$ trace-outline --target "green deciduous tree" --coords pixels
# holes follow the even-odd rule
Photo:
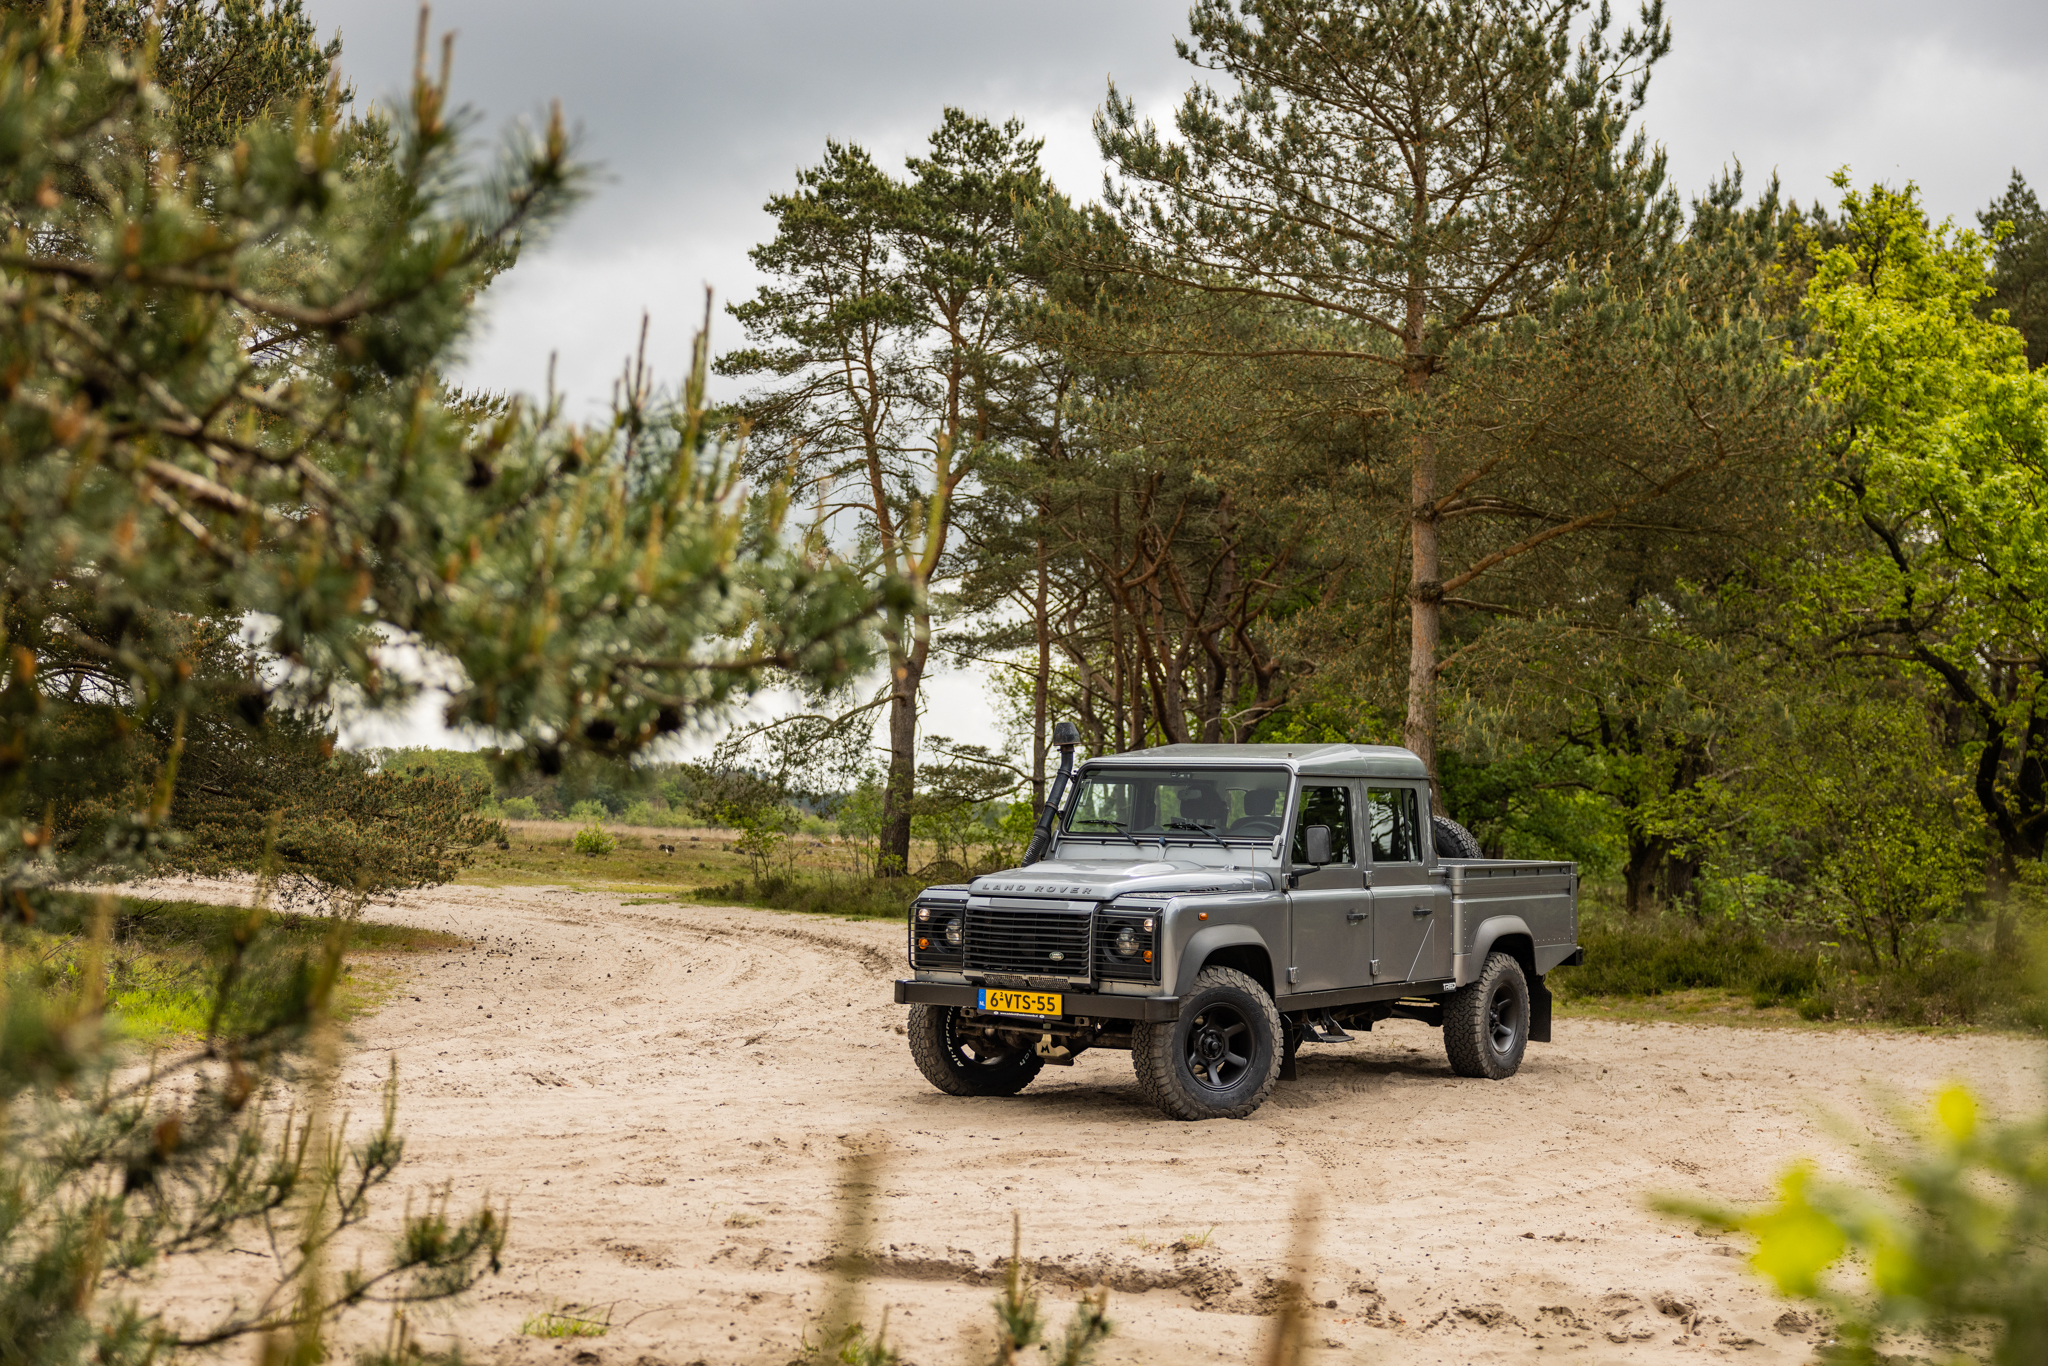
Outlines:
[[[1843,175],[1845,241],[1822,254],[1806,302],[1827,347],[1813,362],[1819,386],[1840,413],[1826,482],[1814,509],[1826,519],[1803,570],[1812,627],[1835,654],[1900,666],[1937,684],[1962,719],[1974,794],[1993,830],[2006,874],[2042,857],[2048,831],[2048,497],[2048,375],[2028,371],[2020,333],[1976,312],[1989,290],[1989,244],[1972,232],[1929,224],[1914,189],[1853,191]]]

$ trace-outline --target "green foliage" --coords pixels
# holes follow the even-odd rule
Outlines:
[[[1990,290],[1990,247],[1974,233],[1929,224],[1914,188],[1852,190],[1844,173],[1842,240],[1819,255],[1805,306],[1827,343],[1812,363],[1819,388],[1840,414],[1827,481],[1815,502],[1822,521],[1803,565],[1801,610],[1822,646],[1846,657],[1874,658],[1939,690],[1970,730],[1971,787],[1995,838],[2006,877],[2048,849],[2048,760],[2030,740],[2048,717],[2048,487],[2048,372],[2028,371],[2023,336],[1977,311]]]
[[[901,920],[915,896],[926,884],[926,879],[861,876],[850,877],[832,873],[813,876],[772,873],[757,878],[694,888],[687,894],[688,900],[707,905],[746,905],[859,919]]]
[[[73,996],[85,989],[90,971],[104,972],[103,1003],[109,1028],[122,1038],[154,1043],[204,1037],[217,1011],[229,1027],[268,1018],[287,1008],[297,989],[303,959],[320,952],[333,927],[325,920],[291,915],[270,918],[262,935],[244,951],[239,969],[223,993],[216,958],[249,923],[249,908],[122,898],[114,902],[104,948],[77,934],[31,930],[15,935],[11,950],[29,988],[53,997]],[[390,952],[460,945],[455,936],[372,921],[356,921],[349,940],[355,951]],[[90,897],[66,897],[64,917],[57,923],[90,923]],[[343,998],[336,1012],[345,1016],[351,1004]]]
[[[547,1311],[530,1316],[522,1322],[519,1331],[524,1335],[550,1339],[608,1336],[611,1325],[612,1305],[593,1307],[567,1303],[557,1305]]]
[[[572,839],[572,847],[575,853],[586,856],[595,857],[612,853],[617,847],[617,838],[598,824],[593,823],[578,830]]]
[[[1992,243],[1992,282],[1994,293],[1986,302],[2005,312],[2007,322],[2026,338],[2028,366],[2036,369],[2048,363],[2048,218],[2036,195],[2016,168],[2005,191],[1976,216],[1985,238]]]
[[[1095,1359],[1097,1347],[1113,1333],[1113,1326],[1107,1316],[1107,1289],[1099,1288],[1082,1296],[1059,1342],[1049,1340],[1039,1298],[1024,1269],[1021,1254],[1021,1216],[1013,1212],[1013,1249],[995,1305],[997,1329],[992,1366],[1019,1366],[1020,1362],[1050,1361],[1055,1366],[1084,1366]],[[1035,1349],[1047,1356],[1026,1355]]]
[[[1990,1121],[1968,1089],[1954,1085],[1935,1095],[1928,1119],[1900,1118],[1914,1137],[1902,1145],[1863,1142],[1883,1194],[1820,1178],[1807,1163],[1786,1171],[1774,1204],[1740,1213],[1687,1201],[1662,1200],[1660,1207],[1756,1238],[1751,1265],[1785,1296],[1819,1302],[1834,1314],[1836,1341],[1822,1350],[1823,1361],[1869,1366],[1896,1358],[1887,1354],[1903,1334],[1925,1334],[1953,1361],[1978,1360],[2009,1366],[2048,1360],[2048,1118]],[[1865,1285],[1845,1284],[1839,1269],[1851,1253]],[[1973,1349],[1980,1334],[1989,1338],[1988,1358]]]
[[[0,306],[0,747],[0,1355],[33,1366],[133,1366],[203,1346],[320,1361],[335,1319],[365,1304],[443,1300],[497,1269],[506,1231],[501,1210],[454,1211],[444,1195],[374,1223],[394,1240],[380,1255],[365,1226],[403,1156],[389,1090],[381,1126],[352,1142],[323,1110],[350,922],[335,920],[314,948],[279,946],[262,905],[235,919],[169,1025],[198,1027],[195,1048],[137,1073],[108,1009],[141,990],[168,1001],[192,980],[138,982],[116,945],[111,897],[82,910],[66,884],[154,867],[261,868],[259,901],[282,878],[362,893],[446,879],[492,830],[474,782],[331,755],[320,708],[337,695],[390,706],[408,687],[378,660],[394,637],[447,660],[461,680],[448,719],[509,736],[508,768],[568,769],[577,755],[623,758],[751,693],[774,671],[829,688],[870,659],[864,619],[907,599],[782,529],[785,498],[741,488],[738,451],[711,437],[704,416],[705,353],[673,402],[636,365],[610,422],[576,428],[551,409],[451,394],[439,374],[471,329],[480,292],[570,203],[579,180],[560,122],[508,146],[494,175],[471,175],[442,81],[419,74],[406,109],[351,122],[295,3],[171,3],[159,31],[136,5],[52,6],[33,22],[0,13]],[[278,1283],[197,1324],[141,1309],[139,1283],[174,1258],[238,1245],[270,1233]]]
[[[1724,988],[1750,993],[1759,1006],[1812,998],[1821,992],[1826,969],[1818,947],[1795,948],[1771,943],[1756,931],[1722,926],[1703,928],[1673,919],[1661,922],[1588,920],[1579,933],[1588,959],[1583,966],[1560,972],[1554,983],[1565,1000],[1610,996],[1650,996],[1701,988]]]
[[[537,803],[534,798],[527,796],[519,796],[505,799],[498,803],[498,812],[504,819],[535,820],[539,814]]]
[[[483,752],[414,747],[410,748],[389,748],[367,752],[379,771],[397,774],[427,774],[455,781],[464,793],[482,804],[492,799],[495,789],[495,778],[489,761]]]
[[[594,823],[600,823],[612,813],[601,803],[593,800],[585,800],[575,803],[569,810],[568,817],[572,820]]]
[[[795,191],[768,200],[776,235],[749,254],[769,282],[730,310],[745,328],[749,345],[719,358],[719,373],[757,381],[739,406],[754,428],[755,456],[761,470],[792,470],[800,502],[840,508],[851,517],[878,581],[907,584],[915,595],[908,614],[879,622],[887,655],[890,762],[880,840],[883,859],[900,868],[910,849],[918,695],[931,653],[937,589],[958,572],[963,539],[955,532],[961,505],[1009,432],[1016,391],[1031,381],[1013,311],[1019,275],[1018,209],[1046,193],[1037,161],[1041,145],[1015,119],[999,125],[948,107],[923,156],[909,158],[904,178],[883,169],[861,147],[828,141],[820,164],[800,170]]]
[[[0,616],[10,668],[0,699],[6,754],[47,762],[99,746],[78,710],[122,698],[129,721],[171,736],[212,697],[187,660],[196,621],[261,621],[261,650],[289,665],[288,685],[249,679],[247,715],[282,688],[302,707],[343,686],[385,703],[403,691],[374,657],[381,634],[400,630],[462,662],[466,686],[450,701],[449,718],[516,736],[544,767],[572,748],[623,755],[757,685],[769,667],[839,680],[865,658],[858,622],[877,598],[852,575],[780,539],[781,501],[738,499],[736,460],[704,436],[701,372],[674,408],[656,405],[645,373],[630,377],[616,422],[585,432],[516,404],[488,419],[446,403],[433,369],[465,333],[477,290],[509,262],[515,242],[559,214],[577,182],[560,128],[512,149],[490,187],[465,184],[445,89],[423,78],[377,159],[358,158],[373,133],[322,104],[244,126],[233,149],[179,163],[149,153],[167,137],[148,65],[47,47],[37,31],[9,28],[0,62],[6,131],[0,195],[24,214],[0,261],[13,326],[0,339],[0,364],[14,377],[0,421],[0,479],[14,515],[0,529],[7,590]],[[96,848],[56,856],[19,805],[25,770],[19,757],[0,761],[0,882],[34,887],[149,848],[176,778],[169,764]],[[65,168],[88,166],[105,191],[84,197],[63,192]]]
[[[1866,1021],[1899,1026],[1989,1026],[2048,1033],[2048,1000],[2034,974],[2040,948],[2024,939],[2002,950],[1987,942],[1981,926],[1953,926],[1948,944],[1928,948],[1911,963],[1872,962],[1814,928],[1775,924],[1765,918],[1696,920],[1673,912],[1658,916],[1615,918],[1593,915],[1582,920],[1579,939],[1588,954],[1585,965],[1560,971],[1552,980],[1561,1001],[1584,1004],[1647,1001],[1680,993],[1703,991],[1747,1000],[1754,1008],[1790,1007],[1806,1020]]]
[[[159,6],[131,0],[87,0],[57,9],[77,13],[86,47],[116,50],[129,60],[147,60],[166,107],[168,144],[184,159],[203,157],[232,143],[245,125],[265,115],[287,116],[300,101],[316,104],[335,93],[346,103],[348,91],[329,92],[340,47],[338,39],[322,45],[301,0],[172,0]],[[0,16],[36,21],[51,9],[39,0],[0,0]]]
[[[316,952],[299,952],[279,968],[264,965],[262,909],[244,910],[210,966],[214,989],[201,1032],[205,1046],[156,1063],[147,1078],[123,1077],[121,1055],[96,1045],[106,1037],[113,898],[92,901],[87,953],[68,983],[40,980],[37,960],[15,936],[0,959],[0,1261],[0,1326],[13,1361],[143,1363],[169,1352],[273,1333],[316,1351],[329,1321],[372,1300],[401,1305],[446,1298],[497,1268],[504,1241],[504,1217],[487,1206],[457,1217],[444,1196],[408,1213],[382,1258],[364,1257],[349,1277],[331,1281],[322,1270],[338,1241],[353,1239],[370,1214],[371,1196],[393,1178],[404,1148],[395,1131],[396,1072],[386,1086],[382,1124],[352,1144],[319,1108],[300,1117],[282,1105],[274,1072],[309,1029],[324,1029],[346,946],[347,925],[331,925]],[[112,1284],[158,1270],[169,1259],[218,1250],[267,1225],[281,1250],[275,1291],[229,1307],[209,1324],[175,1324],[107,1291]],[[40,934],[82,929],[54,900]],[[55,1086],[93,1103],[61,1103]]]

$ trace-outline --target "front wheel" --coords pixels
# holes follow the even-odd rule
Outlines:
[[[1528,1041],[1530,1018],[1530,992],[1521,964],[1507,953],[1489,953],[1478,979],[1452,994],[1445,1002],[1443,1035],[1451,1066],[1459,1076],[1503,1080],[1518,1071]]]
[[[1247,974],[1228,968],[1207,968],[1198,975],[1176,1021],[1138,1024],[1133,1029],[1133,1063],[1141,1087],[1153,1103],[1172,1119],[1191,1120],[1246,1117],[1261,1105],[1278,1079],[1283,1055],[1281,1020],[1270,996]]]
[[[1010,1046],[978,1033],[965,1033],[960,1029],[961,1011],[956,1007],[919,1004],[911,1006],[907,1032],[912,1056],[923,1076],[939,1090],[955,1096],[1010,1096],[1024,1089],[1042,1068],[1044,1062],[1031,1051]]]

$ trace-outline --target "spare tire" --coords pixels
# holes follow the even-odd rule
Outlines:
[[[1441,859],[1478,859],[1483,857],[1478,841],[1463,825],[1441,814],[1433,814],[1432,819],[1433,838],[1436,854]]]

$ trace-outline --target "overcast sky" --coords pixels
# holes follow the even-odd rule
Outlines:
[[[1088,124],[1110,78],[1163,121],[1195,72],[1173,54],[1172,37],[1185,31],[1185,0],[868,0],[755,0],[702,3],[697,0],[439,0],[432,23],[456,34],[454,97],[477,111],[483,136],[518,118],[540,121],[559,98],[586,160],[601,168],[592,199],[492,291],[465,378],[485,387],[538,392],[552,352],[573,412],[595,412],[634,341],[643,311],[651,315],[650,350],[662,376],[678,376],[709,284],[722,304],[758,284],[745,253],[771,230],[761,206],[834,138],[858,143],[893,168],[918,149],[948,103],[996,118],[1018,115],[1046,142],[1045,163],[1058,186],[1079,198],[1097,194],[1102,173]],[[1676,186],[1689,195],[1739,159],[1753,188],[1775,171],[1796,199],[1833,198],[1826,176],[1846,164],[1860,180],[1917,181],[1934,213],[1969,224],[2016,167],[2048,193],[2048,3],[2026,0],[1669,0],[1675,47],[1655,75],[1643,126],[1668,152]],[[399,98],[411,74],[418,8],[412,0],[306,0],[322,30],[341,33],[344,72],[365,102]],[[993,740],[979,681],[958,676],[935,683],[947,719],[931,727],[961,738]],[[736,344],[736,326],[720,315],[713,344]],[[374,739],[424,738],[416,722]]]

